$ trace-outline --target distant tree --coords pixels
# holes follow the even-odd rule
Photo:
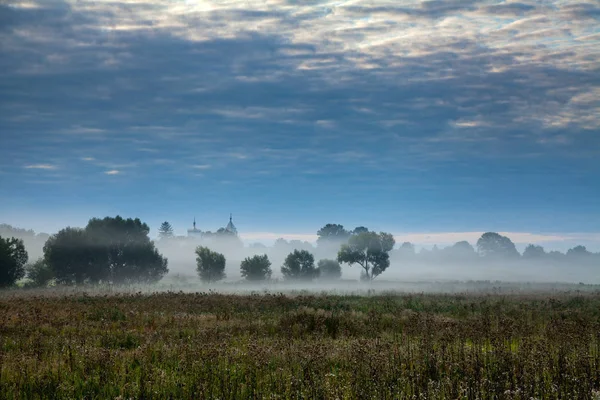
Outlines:
[[[465,261],[476,257],[476,253],[474,248],[471,244],[466,241],[460,241],[451,246],[445,248],[441,250],[441,252],[444,258],[457,262],[460,261]]]
[[[24,277],[25,273],[24,267],[28,259],[28,255],[23,243],[23,240],[12,237],[10,238],[4,238],[0,236],[0,287],[5,287],[13,285],[18,280]]]
[[[268,279],[271,277],[272,271],[270,267],[271,263],[269,260],[267,255],[257,255],[245,258],[242,262],[240,267],[241,271],[241,275],[247,280],[252,281],[259,281]]]
[[[289,249],[289,245],[290,245],[288,241],[282,238],[277,238],[279,239],[276,239],[272,246],[274,250],[279,251],[286,251]]]
[[[357,264],[361,266],[366,280],[372,280],[388,268],[390,264],[389,259],[389,253],[393,248],[395,241],[392,235],[388,233],[363,232],[350,238],[347,244],[342,245],[337,258],[338,262],[343,263],[347,263],[350,265]]]
[[[295,250],[287,256],[281,269],[283,276],[288,280],[312,280],[318,275],[318,271],[315,266],[314,257],[311,253],[305,250]]]
[[[54,279],[54,274],[52,270],[46,263],[43,258],[40,258],[33,263],[25,266],[26,274],[27,278],[31,281],[31,286],[38,287],[42,287],[47,286],[52,279]]]
[[[165,239],[172,238],[174,235],[173,229],[170,223],[166,221],[161,224],[161,225],[158,230],[160,239]]]
[[[415,248],[413,244],[409,242],[403,242],[400,246],[399,250],[400,250],[404,253],[412,255],[416,254],[415,253]]]
[[[588,257],[592,255],[592,253],[588,251],[586,247],[580,245],[575,247],[568,250],[566,254],[567,257]]]
[[[336,260],[327,259],[323,259],[318,262],[318,272],[320,279],[327,280],[336,280],[340,278],[342,274],[340,263]]]
[[[85,229],[66,228],[49,238],[44,248],[44,260],[53,271],[59,283],[77,283],[106,281],[116,283],[142,282],[149,283],[159,280],[168,272],[167,261],[158,251],[148,236],[149,227],[138,219],[124,219],[119,216],[114,218],[108,217],[102,219],[91,219]]]
[[[488,232],[483,234],[477,242],[477,247],[479,254],[486,257],[505,258],[516,258],[520,256],[513,242],[507,237],[494,232]]]
[[[256,243],[252,243],[248,246],[251,248],[258,249],[264,249],[268,247],[264,245],[265,244],[258,242],[254,242]]]
[[[291,240],[289,243],[289,247],[292,249],[297,250],[306,250],[308,251],[313,249],[313,248],[312,244],[306,241],[295,240]]]
[[[358,226],[360,227],[356,227],[351,233],[353,235],[357,235],[361,233],[364,233],[369,232],[368,228],[367,228],[363,226]]]
[[[225,271],[226,260],[224,255],[213,251],[206,247],[198,246],[195,252],[197,256],[196,260],[197,264],[197,271],[201,280],[205,282],[215,282],[226,278]]]
[[[351,233],[344,229],[343,225],[335,224],[327,224],[317,232],[318,237],[317,240],[317,245],[321,246],[324,245],[328,245],[328,244],[337,246],[341,243],[346,242],[351,235]]]
[[[529,244],[525,249],[523,253],[523,258],[530,259],[538,259],[542,258],[547,255],[543,247],[538,245]]]

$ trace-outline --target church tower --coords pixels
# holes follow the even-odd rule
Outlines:
[[[196,221],[194,216],[193,224],[193,228],[187,230],[188,237],[197,238],[201,238],[202,236],[202,231],[196,228]]]
[[[230,214],[230,218],[229,222],[226,227],[225,230],[236,235],[238,234],[237,228],[235,226],[232,221],[232,214]]]

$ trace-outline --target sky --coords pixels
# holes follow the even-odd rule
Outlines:
[[[397,240],[429,245],[476,239],[484,231],[504,232],[519,244],[538,243],[562,250],[580,243],[600,252],[600,5],[598,1],[370,0],[327,1],[269,0],[0,0],[0,222],[52,233],[66,226],[84,226],[89,218],[116,215],[142,218],[155,232],[161,221],[170,221],[178,234],[185,234],[195,216],[199,229],[214,231],[228,222],[230,212],[245,241],[270,241],[278,237],[314,240],[317,229],[329,222],[395,233]]]

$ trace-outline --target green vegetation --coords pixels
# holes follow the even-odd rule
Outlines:
[[[213,398],[418,399],[591,399],[600,387],[600,294],[595,292],[506,295],[489,294],[340,296],[295,294],[233,295],[197,293],[121,294],[91,296],[80,292],[65,296],[49,288],[43,291],[11,291],[0,294],[0,398]]]
[[[28,254],[25,248],[22,240],[13,237],[9,238],[4,238],[0,236],[0,287],[5,287],[13,285],[18,280],[25,276],[25,265],[28,260]]]
[[[213,251],[206,247],[198,246],[196,249],[196,255],[197,271],[201,280],[205,282],[216,282],[225,278],[226,277],[225,270],[226,260],[224,255]]]

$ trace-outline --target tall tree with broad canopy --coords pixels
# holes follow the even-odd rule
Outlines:
[[[283,276],[288,280],[311,280],[318,276],[318,272],[319,272],[315,266],[314,257],[311,253],[305,250],[295,250],[287,256],[281,269]]]
[[[346,242],[351,235],[351,233],[344,229],[343,225],[335,224],[327,224],[323,227],[317,231],[318,238],[317,239],[317,245],[321,246],[326,245],[333,245],[337,246],[341,243]]]
[[[485,257],[500,258],[518,258],[520,255],[512,241],[507,237],[494,232],[488,232],[483,234],[477,242],[477,247],[479,254]]]
[[[323,280],[336,280],[340,278],[342,274],[340,263],[336,260],[327,259],[319,260],[318,265],[319,277]]]
[[[342,245],[337,258],[338,262],[351,265],[358,264],[363,270],[363,275],[365,280],[372,280],[388,268],[390,264],[389,257],[389,253],[395,245],[395,241],[392,235],[388,233],[364,232],[350,237],[347,244]]]
[[[256,255],[252,257],[248,257],[243,260],[240,267],[241,271],[241,275],[247,280],[252,281],[260,281],[270,279],[272,272],[270,267],[271,263],[266,254],[264,255]]]
[[[160,239],[168,239],[174,237],[174,234],[173,229],[171,225],[168,221],[164,221],[161,225],[158,230]]]
[[[49,239],[44,248],[44,259],[53,271],[58,282],[63,283],[103,282],[122,283],[142,282],[149,283],[158,281],[168,272],[167,261],[158,251],[148,236],[150,227],[138,219],[125,219],[118,216],[101,219],[94,218],[90,220],[85,229],[65,228]]]
[[[46,263],[43,258],[40,258],[33,263],[25,266],[26,272],[26,276],[31,282],[30,286],[37,287],[43,287],[47,286],[54,277],[54,273],[50,267]]]
[[[0,287],[5,287],[13,285],[18,280],[25,276],[25,269],[24,267],[28,260],[28,254],[23,243],[23,240],[12,237],[10,238],[6,238],[0,237]]]
[[[225,271],[226,260],[223,254],[213,251],[206,247],[198,246],[195,251],[197,256],[196,260],[197,264],[197,271],[199,276],[202,281],[212,283],[226,278]]]

